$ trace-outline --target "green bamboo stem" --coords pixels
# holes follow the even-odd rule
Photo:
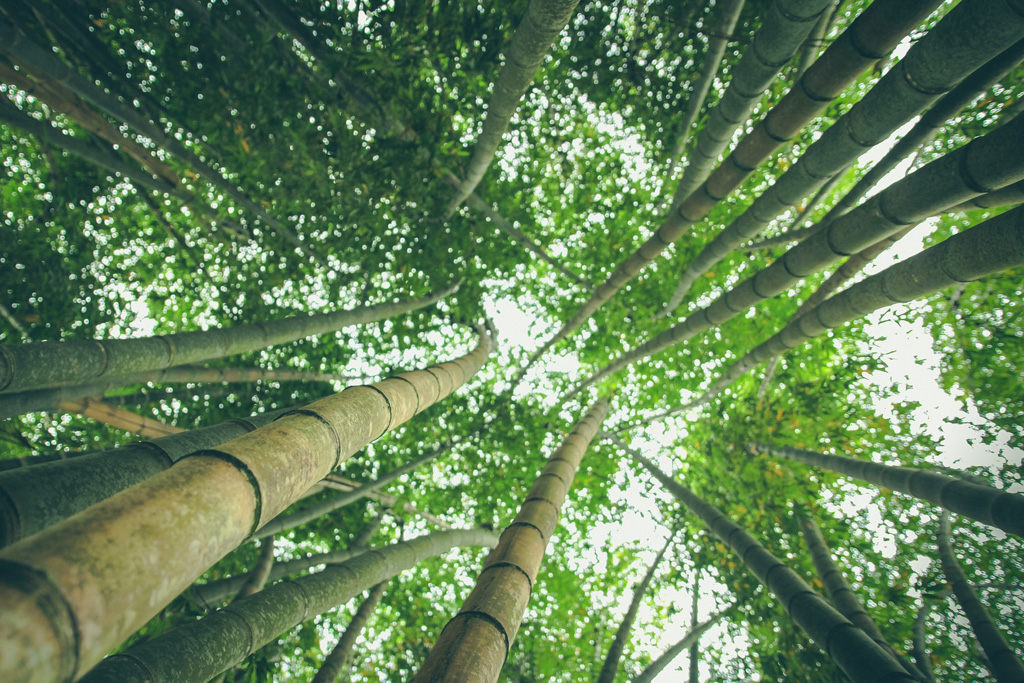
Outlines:
[[[1015,205],[1024,202],[1024,182],[1020,182],[980,196],[956,206],[953,210],[962,211],[968,211],[980,209],[992,209]]]
[[[448,452],[454,447],[483,430],[483,426],[464,437],[450,440],[420,457],[379,476],[376,480],[293,513],[283,514],[272,520],[256,532],[255,537],[260,538],[276,535],[353,503],[379,490],[391,482]]]
[[[792,89],[754,128],[701,186],[679,205],[644,244],[622,262],[558,331],[534,353],[512,383],[518,384],[532,365],[552,347],[576,330],[638,273],[707,214],[736,188],[783,143],[791,139],[865,70],[897,45],[908,32],[917,26],[940,1],[936,0],[883,0],[871,4],[807,71],[796,88]],[[817,16],[817,11],[792,14],[793,7],[785,5],[786,12],[795,17]],[[935,51],[935,41],[927,41],[926,56]],[[948,45],[937,45],[943,55],[949,54]],[[930,66],[929,59],[921,59],[924,71]],[[960,26],[948,30],[959,34]],[[924,39],[914,46],[918,51]],[[977,40],[980,44],[985,39],[979,35]]]
[[[0,472],[0,548],[38,532],[163,471],[192,452],[217,446],[270,423],[289,410],[284,409],[242,419],[231,420],[208,427],[179,433],[150,441],[134,443],[114,449],[77,455],[73,457]]]
[[[695,646],[699,647],[699,640],[704,633],[716,624],[725,616],[726,612],[722,611],[703,622],[692,622],[690,630],[684,636],[650,664],[638,675],[633,679],[633,683],[652,683],[656,677],[686,649],[690,649],[689,675],[688,680],[692,683],[699,683],[696,677],[698,658],[693,650]]]
[[[486,560],[475,587],[456,616],[449,621],[414,679],[412,683],[496,683],[520,625],[548,543],[557,525],[560,511],[580,463],[609,408],[609,402],[604,398],[595,403],[553,454],[541,475],[536,479],[516,517],[503,533],[497,547]]]
[[[621,658],[638,611],[643,598],[649,589],[655,573],[664,556],[674,541],[674,533],[668,539],[648,569],[640,584],[635,588],[631,602],[617,630],[601,670],[597,678],[597,683],[614,683],[618,671]]]
[[[676,141],[670,157],[668,177],[673,178],[686,148],[693,127],[706,99],[711,86],[719,70],[726,49],[734,31],[746,0],[728,0],[715,10],[720,10],[719,22],[716,32],[711,36],[701,67],[701,77],[693,87],[688,99],[686,111],[674,137]],[[676,191],[677,198],[681,190]],[[681,183],[679,188],[684,189]]]
[[[457,283],[414,299],[322,313],[298,315],[270,321],[239,325],[225,328],[123,340],[88,340],[0,346],[0,391],[13,392],[98,382],[110,378],[152,371],[254,351],[262,348],[335,331],[347,327],[393,317],[431,305],[455,291]]]
[[[274,538],[267,538],[262,541],[256,563],[253,569],[246,574],[246,578],[236,595],[235,600],[243,599],[262,590],[267,583],[274,561]]]
[[[843,0],[837,0],[831,9],[822,13],[804,44],[802,48],[796,70],[793,77],[794,81],[797,82],[818,57],[824,39],[836,17],[842,4]]]
[[[381,599],[388,584],[384,581],[374,586],[360,605],[337,644],[325,658],[323,663],[313,678],[311,683],[346,683],[350,678],[350,667],[354,652],[356,641]]]
[[[279,582],[250,597],[237,601],[202,619],[186,624],[108,658],[81,679],[85,683],[202,683],[243,660],[261,647],[304,621],[332,609],[371,587],[385,581],[431,557],[439,555],[459,546],[494,546],[497,540],[493,533],[481,528],[435,532],[415,539],[368,551],[337,565],[329,566],[322,571],[295,579]]]
[[[344,562],[358,554],[366,551],[366,545],[382,524],[384,517],[384,510],[369,522],[349,544],[347,548],[323,553],[313,554],[288,560],[277,561],[270,567],[268,581],[272,583],[280,579],[300,573],[322,564],[332,565]],[[240,590],[243,585],[250,579],[251,571],[242,574],[191,586],[188,592],[189,597],[198,604],[208,609],[224,602]]]
[[[727,321],[751,307],[783,292],[804,278],[850,254],[878,255],[871,249],[883,247],[884,240],[903,234],[921,220],[944,208],[960,203],[964,198],[981,194],[988,189],[1003,187],[1024,178],[1024,158],[1005,154],[1005,150],[1024,144],[1024,120],[1023,116],[928,164],[872,198],[856,209],[836,219],[808,239],[792,248],[769,266],[759,271],[669,329],[620,356],[585,380],[573,391],[572,395],[631,364],[661,352]]]
[[[744,53],[733,72],[732,78],[721,100],[709,113],[707,119],[687,160],[687,167],[677,187],[672,202],[673,208],[677,208],[706,181],[737,130],[749,117],[783,67],[800,49],[822,14],[827,14],[827,8],[834,0],[776,0],[771,5],[751,45]]]
[[[732,549],[745,566],[778,598],[794,621],[843,671],[855,683],[880,683],[914,680],[890,654],[881,648],[860,629],[846,619],[818,594],[795,572],[775,557],[750,535],[713,506],[660,470],[646,458],[630,447],[626,452],[657,479],[689,510],[702,520],[709,529]]]
[[[1004,2],[992,3],[985,0],[968,0],[956,6],[931,30],[858,102],[805,151],[802,157],[756,199],[750,207],[712,240],[684,270],[670,304],[682,300],[694,282],[733,250],[755,237],[776,217],[816,190],[830,178],[849,166],[865,152],[883,141],[981,66],[1018,41],[1024,33],[1024,9]],[[824,56],[808,72],[824,60]]]
[[[999,683],[1024,683],[1024,664],[1007,642],[994,621],[970,585],[964,572],[958,562],[950,540],[950,514],[944,510],[940,517],[937,539],[938,552],[943,571],[957,600],[968,619],[976,637],[987,657],[990,670]]]
[[[483,124],[461,182],[445,211],[445,216],[449,218],[476,188],[497,152],[510,121],[522,97],[533,82],[535,76],[548,52],[571,18],[579,0],[531,0],[505,55],[505,60],[495,81]]]
[[[755,443],[753,448],[773,455],[842,474],[927,501],[942,508],[1024,538],[1024,495],[1005,492],[993,487],[965,481],[960,478],[903,466],[890,466],[843,456],[829,455],[796,448]]]
[[[834,561],[818,526],[810,519],[805,517],[799,520],[803,536],[819,578],[828,596],[837,610],[847,619],[862,630],[877,644],[899,662],[910,675],[922,683],[927,683],[927,678],[904,656],[896,651],[886,639],[858,599],[856,593]]]
[[[216,447],[194,453],[166,470],[0,552],[0,642],[10,643],[7,652],[17,653],[0,661],[0,679],[16,680],[29,671],[43,679],[72,679],[92,666],[161,609],[208,568],[360,449],[452,393],[482,368],[494,345],[488,332],[481,331],[476,349],[459,359],[364,386],[353,387],[288,413],[271,424]],[[42,611],[40,604],[56,606]]]

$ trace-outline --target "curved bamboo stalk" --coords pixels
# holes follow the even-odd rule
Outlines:
[[[475,587],[458,613],[448,623],[412,682],[495,683],[520,625],[549,540],[557,525],[560,511],[579,465],[609,408],[609,402],[604,398],[595,403],[553,454],[544,470],[534,483],[514,521],[503,532],[497,548],[486,560]]]
[[[938,552],[943,571],[981,646],[988,660],[989,668],[999,683],[1024,683],[1024,665],[1002,635],[998,627],[970,585],[965,574],[957,561],[950,539],[950,514],[944,510],[940,517],[937,539]]]
[[[334,648],[325,658],[322,665],[313,678],[311,683],[346,683],[351,678],[349,669],[355,647],[356,640],[369,620],[382,597],[387,586],[387,581],[383,581],[373,587],[367,596],[362,602]]]
[[[239,325],[225,328],[123,340],[88,340],[0,346],[0,390],[6,393],[72,385],[87,381],[93,384],[107,378],[153,371],[238,354],[396,316],[431,305],[449,295],[458,287],[457,283],[413,299],[324,313],[297,315],[276,320]]]
[[[0,552],[0,637],[19,655],[0,660],[0,678],[15,679],[27,670],[44,679],[73,678],[91,667],[195,580],[201,573],[372,440],[391,431],[459,388],[480,369],[494,348],[490,335],[481,329],[477,347],[464,357],[423,370],[408,372],[372,385],[353,387],[287,414],[271,424],[214,448],[194,453],[165,471]],[[59,607],[40,612],[40,600]],[[139,551],[139,542],[147,543],[144,553]],[[74,629],[80,637],[66,638]]]
[[[755,443],[753,447],[757,450],[849,476],[930,502],[945,509],[1024,538],[1024,495],[1005,492],[990,486],[964,481],[960,478],[908,467],[884,465],[843,456],[823,454],[801,449]]]
[[[740,560],[782,603],[794,621],[839,667],[855,683],[878,683],[914,680],[890,654],[881,648],[860,629],[846,619],[818,594],[794,571],[776,558],[750,535],[716,508],[663,472],[637,451],[627,446],[626,452],[653,475],[689,510],[702,520],[709,529],[732,549]]]
[[[494,157],[521,98],[533,82],[535,75],[552,45],[570,20],[579,0],[531,0],[524,16],[515,32],[494,85],[483,124],[461,182],[445,211],[445,218],[450,217],[455,211],[477,187]]]
[[[498,540],[493,533],[481,528],[435,532],[415,539],[368,551],[337,565],[332,565],[317,573],[277,583],[252,596],[235,602],[203,619],[186,624],[108,658],[81,679],[83,683],[202,683],[243,660],[250,654],[298,624],[334,608],[374,585],[381,583],[429,558],[446,552],[457,546],[494,546]]]
[[[890,50],[938,4],[940,0],[883,0],[870,5],[803,76],[798,87],[790,91],[765,117],[698,189],[682,202],[644,244],[622,262],[560,329],[532,355],[513,381],[517,386],[531,366],[552,347],[575,331],[631,279],[700,220],[704,218],[717,203],[726,197],[785,141],[795,136],[804,125],[820,113],[848,84]],[[922,38],[914,49],[927,44],[926,55],[930,55],[935,43]],[[960,36],[960,26],[948,30]],[[940,46],[942,54],[948,53],[948,45]],[[922,66],[927,68],[928,60],[924,58]]]
[[[672,533],[654,560],[639,585],[635,588],[631,602],[617,630],[604,663],[597,679],[597,683],[614,683],[622,655],[642,600],[649,588],[655,573],[664,556],[676,538]]]
[[[686,147],[693,127],[706,99],[707,95],[720,67],[725,51],[734,31],[746,0],[728,0],[720,8],[719,24],[715,33],[711,36],[701,67],[701,77],[693,87],[687,102],[687,107],[682,121],[675,134],[676,141],[670,157],[668,173],[669,178],[674,177]],[[676,197],[680,196],[677,189]]]
[[[65,88],[114,119],[122,122],[149,138],[166,151],[182,160],[227,194],[245,210],[253,215],[306,256],[327,267],[326,259],[316,253],[289,228],[273,217],[220,172],[209,165],[182,143],[171,136],[140,112],[108,94],[88,79],[76,73],[53,53],[36,44],[20,31],[5,21],[0,20],[0,50],[13,62],[37,79]]]
[[[735,132],[747,119],[783,66],[797,53],[811,31],[832,0],[774,0],[751,44],[733,71],[732,79],[718,104],[709,113],[707,119],[688,158],[688,164],[674,194],[671,206],[676,209],[707,180],[720,156],[730,143]]]
[[[751,307],[783,292],[801,279],[851,254],[857,254],[907,230],[921,220],[944,208],[959,203],[965,198],[1024,179],[1024,158],[1005,154],[1005,150],[1024,145],[1024,115],[1007,124],[928,164],[869,200],[855,210],[837,218],[810,238],[794,247],[774,263],[741,282],[707,306],[697,310],[681,322],[624,354],[584,380],[570,396],[633,363],[665,350],[728,320]]]
[[[817,573],[828,596],[837,610],[847,619],[862,630],[878,645],[900,663],[909,674],[922,683],[927,683],[927,678],[904,656],[896,651],[885,638],[874,621],[860,602],[855,592],[835,562],[817,524],[807,517],[800,517],[800,522],[802,533]]]
[[[684,270],[671,303],[682,300],[694,282],[733,250],[755,237],[777,216],[817,189],[829,179],[853,163],[864,152],[885,140],[895,131],[984,64],[1019,40],[1024,32],[1024,8],[978,0],[969,0],[955,7],[930,31],[858,102],[805,151],[802,157],[756,199],[752,205],[713,239]],[[973,31],[976,40],[965,39]],[[824,60],[824,56],[808,72]]]

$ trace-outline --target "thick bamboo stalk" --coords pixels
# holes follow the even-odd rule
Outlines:
[[[669,329],[620,356],[580,384],[573,394],[633,363],[665,350],[727,321],[751,307],[779,294],[804,278],[851,254],[857,254],[907,230],[918,222],[938,211],[960,203],[965,198],[1014,183],[1024,178],[1024,158],[1018,155],[1006,155],[1005,150],[1024,146],[1024,115],[1013,121],[928,164],[869,200],[856,209],[834,220],[807,240],[795,246],[769,266],[759,271]]]
[[[899,662],[908,673],[922,683],[927,683],[927,678],[904,656],[896,651],[885,638],[874,621],[859,601],[855,592],[833,559],[819,528],[811,519],[805,517],[800,519],[802,533],[817,573],[829,598],[837,610],[852,623],[861,629],[877,644]]]
[[[571,18],[579,0],[531,0],[524,16],[515,32],[494,85],[483,124],[461,182],[445,211],[446,218],[451,216],[455,211],[477,187],[499,148],[501,140],[522,97],[533,82],[535,75],[551,47]]]
[[[1005,2],[992,3],[987,0],[968,0],[956,6],[930,31],[857,103],[807,149],[803,156],[754,201],[751,206],[712,240],[684,270],[672,301],[681,301],[694,282],[733,250],[755,237],[776,217],[816,190],[830,178],[850,165],[865,152],[880,143],[980,67],[1024,36],[1024,7]],[[808,72],[825,60],[825,55]]]
[[[89,453],[21,469],[14,469],[0,472],[0,548],[29,536],[119,492],[160,473],[182,458],[195,451],[214,447],[269,423],[285,413],[285,409],[163,437],[152,441],[135,443],[109,450]]]
[[[616,268],[608,278],[556,333],[535,352],[512,383],[517,384],[532,365],[553,346],[576,330],[630,280],[727,196],[783,143],[793,137],[864,71],[890,50],[938,4],[938,0],[884,0],[871,4],[802,77],[799,86],[791,90],[766,116],[699,188],[678,206],[647,241]],[[923,60],[922,69],[929,66],[928,60]],[[941,49],[948,53],[948,45],[942,45]],[[932,49],[933,41],[928,41],[928,50]],[[949,30],[959,32],[959,25]]]
[[[329,566],[322,571],[295,579],[279,582],[250,597],[237,601],[202,619],[184,625],[106,659],[82,679],[83,683],[202,683],[243,660],[252,653],[302,622],[332,609],[373,586],[385,581],[427,559],[444,553],[457,546],[494,546],[497,540],[493,533],[481,528],[435,532],[415,539],[368,551],[337,565]]]
[[[151,371],[248,352],[271,346],[396,316],[431,305],[456,290],[455,284],[414,299],[322,313],[297,315],[276,320],[239,325],[225,328],[123,340],[85,340],[0,346],[0,391],[11,392],[74,385],[84,382],[95,383],[105,379]]]
[[[227,194],[245,210],[258,218],[269,228],[287,241],[308,257],[326,267],[326,260],[316,253],[289,228],[272,216],[220,172],[205,162],[195,153],[137,110],[105,92],[93,82],[75,72],[54,54],[33,42],[20,31],[5,21],[0,20],[0,50],[14,63],[36,78],[68,90],[116,120],[123,122],[190,166]]]
[[[320,564],[338,564],[344,562],[358,554],[366,551],[366,545],[382,524],[385,514],[385,510],[372,519],[349,544],[347,548],[324,553],[314,554],[288,560],[276,561],[270,568],[267,581],[271,582],[306,571]],[[252,572],[247,572],[242,574],[191,586],[188,592],[189,597],[200,605],[208,609],[225,601],[240,590],[243,585],[250,579]]]
[[[757,450],[849,476],[930,502],[942,508],[1024,538],[1024,495],[1011,493],[951,476],[903,466],[890,466],[843,456],[823,454],[801,449],[757,443],[752,445]]]
[[[262,538],[275,535],[320,517],[323,515],[353,503],[384,487],[389,483],[448,452],[457,445],[480,431],[482,427],[460,439],[453,439],[430,451],[420,457],[383,474],[373,481],[304,509],[293,513],[280,515],[256,532],[257,537]]]
[[[952,210],[961,211],[968,211],[980,209],[988,209],[999,208],[1024,203],[1024,181],[985,194],[956,206]]]
[[[710,530],[731,548],[743,563],[781,602],[794,621],[839,667],[855,683],[882,683],[914,680],[890,654],[881,648],[860,629],[846,619],[808,585],[798,574],[775,557],[750,535],[716,508],[660,470],[649,460],[633,449],[627,449],[628,453],[657,479],[688,509],[703,521]]]
[[[638,676],[633,679],[633,683],[652,683],[654,679],[686,649],[690,649],[689,679],[690,683],[699,683],[695,676],[698,660],[694,653],[693,647],[699,644],[700,637],[723,618],[727,612],[723,611],[716,614],[707,620],[699,623],[695,622],[691,625],[691,629],[679,640],[643,670]]]
[[[711,36],[701,66],[701,77],[693,87],[688,99],[686,111],[675,135],[676,141],[670,157],[668,177],[673,178],[686,148],[693,126],[697,119],[712,84],[717,74],[725,52],[745,3],[745,0],[728,0],[720,7],[716,6],[716,10],[720,10],[719,23],[716,33]],[[677,189],[676,198],[681,193]]]
[[[205,570],[369,442],[392,430],[458,389],[482,367],[494,346],[488,333],[481,331],[477,348],[461,358],[419,371],[407,372],[371,385],[354,387],[291,412],[271,424],[209,450],[199,451],[147,480],[0,552],[0,642],[7,642],[9,655],[0,660],[0,678],[12,681],[26,680],[31,675],[41,680],[65,680],[85,672],[195,580]],[[41,610],[40,604],[53,605],[53,609]]]
[[[677,208],[698,188],[707,180],[719,158],[731,141],[735,132],[748,118],[782,68],[799,50],[822,14],[826,14],[832,0],[776,0],[771,5],[751,45],[744,53],[721,100],[710,112],[693,149],[688,156],[687,168],[677,187],[672,202],[673,208]]]
[[[1007,642],[993,619],[970,585],[964,572],[956,558],[950,539],[950,514],[944,510],[940,517],[937,539],[938,552],[943,571],[988,660],[988,665],[998,683],[1024,683],[1024,664]]]
[[[242,599],[258,592],[263,589],[269,579],[271,570],[274,563],[274,538],[267,538],[262,541],[256,563],[253,569],[247,573],[244,581],[235,596],[235,600]]]
[[[617,630],[601,670],[597,678],[597,683],[614,683],[618,671],[621,658],[642,600],[649,588],[658,567],[669,548],[674,541],[674,534],[667,541],[652,563],[639,585],[635,588],[631,602]]]
[[[350,667],[355,647],[356,640],[366,625],[383,595],[388,583],[384,581],[374,586],[360,605],[337,644],[325,658],[322,665],[313,678],[311,683],[346,683],[350,678]]]
[[[412,683],[493,683],[497,680],[520,625],[549,540],[557,525],[560,511],[580,463],[609,408],[607,399],[599,399],[564,440],[530,490],[517,516],[502,534],[498,546],[486,560],[475,587],[456,616],[447,624],[418,673]]]
[[[97,398],[87,398],[74,401],[68,401],[58,404],[57,408],[62,411],[79,414],[118,429],[146,438],[159,438],[186,431],[178,427],[164,423],[153,418],[148,418],[119,407],[108,404]]]

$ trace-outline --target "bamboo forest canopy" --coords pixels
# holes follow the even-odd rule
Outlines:
[[[168,556],[165,596],[97,589],[109,604],[85,614],[66,593],[70,625],[46,681],[81,677],[107,653],[93,680],[131,680],[116,667],[146,661],[154,680],[311,680],[337,641],[350,644],[323,668],[360,681],[457,680],[430,673],[481,603],[475,581],[513,565],[526,612],[495,621],[511,643],[496,664],[508,681],[673,681],[718,681],[1024,681],[1024,504],[1024,208],[1024,4],[1017,0],[654,0],[650,2],[285,0],[9,0],[0,13],[0,511],[0,613],[21,584],[59,582],[61,533],[98,554],[87,519],[103,506],[134,499],[140,521],[192,481],[222,482],[183,516],[178,542],[159,532],[118,540],[141,556],[163,545]],[[262,611],[331,585],[333,600],[301,611],[217,664],[186,649],[228,633],[226,613],[267,627]],[[30,639],[3,626],[3,659],[30,662]],[[529,567],[512,561],[527,526],[546,543]],[[541,499],[561,513],[551,533],[530,506]],[[190,523],[205,546],[173,554]],[[236,465],[257,493],[242,496],[225,470]],[[274,582],[326,562],[323,577]],[[311,462],[283,459],[290,440]],[[143,565],[125,561],[120,587]]]

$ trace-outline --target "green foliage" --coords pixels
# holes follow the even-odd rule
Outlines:
[[[795,139],[551,354],[561,358],[509,396],[509,382],[528,354],[589,296],[469,209],[438,221],[451,193],[443,173],[459,174],[472,149],[499,61],[527,2],[286,2],[319,46],[315,57],[251,2],[40,2],[37,13],[17,1],[1,11],[78,70],[137,104],[329,261],[327,270],[311,261],[181,160],[155,151],[183,180],[170,197],[132,185],[6,125],[0,125],[0,305],[0,339],[9,342],[123,337],[201,329],[416,296],[461,278],[462,288],[433,309],[219,361],[223,367],[288,368],[377,378],[457,356],[473,341],[469,324],[498,309],[523,311],[527,330],[499,318],[500,333],[514,335],[467,388],[354,456],[341,475],[367,482],[452,438],[488,427],[387,488],[387,494],[456,525],[507,526],[544,462],[586,407],[560,398],[585,375],[669,326],[655,320],[684,266],[869,88],[880,74],[867,72]],[[935,510],[912,499],[746,451],[757,440],[932,468],[940,463],[937,422],[973,424],[980,444],[1007,446],[1000,467],[972,467],[1000,487],[1021,487],[1019,448],[1024,447],[1024,302],[1019,268],[890,314],[926,328],[934,341],[943,388],[961,400],[963,412],[927,418],[874,379],[886,370],[871,324],[851,323],[788,353],[760,397],[761,367],[700,409],[629,435],[683,482],[732,517],[818,588],[795,515],[815,516],[841,566],[896,650],[909,652],[913,616],[922,599],[937,603],[929,621],[929,646],[940,681],[977,681],[981,658],[932,566]],[[583,4],[517,111],[504,146],[476,193],[568,269],[596,285],[658,225],[678,179],[661,177],[714,21],[715,3],[625,0]],[[584,681],[595,677],[631,593],[668,529],[680,527],[679,539],[646,598],[618,680],[627,681],[671,643],[665,635],[687,626],[695,570],[701,571],[702,615],[735,602],[737,609],[702,647],[705,680],[837,681],[841,675],[731,553],[608,442],[595,443],[579,471],[503,674],[513,681]],[[606,428],[628,424],[701,394],[723,369],[780,328],[826,276],[815,273],[791,292],[610,378],[601,389],[617,393]],[[353,681],[407,680],[471,587],[485,553],[462,549],[395,578],[359,643]],[[196,400],[150,401],[134,410],[187,429],[301,403],[342,388],[341,383],[263,382],[212,391],[194,385]],[[235,681],[308,680],[355,610],[351,604],[302,625],[239,666]],[[130,437],[79,416],[29,415],[0,424],[0,452],[7,457],[114,446]],[[1021,544],[971,523],[959,529],[957,544],[975,580],[1022,585]],[[366,500],[286,533],[278,542],[280,558],[343,548],[380,507]],[[1018,72],[951,122],[920,156],[927,161],[990,129],[1024,91]],[[730,255],[696,283],[681,317],[782,255],[778,249]],[[770,3],[748,0],[707,105],[714,106]],[[90,139],[80,124],[11,86],[0,84],[0,95],[73,136]],[[985,594],[1017,648],[1024,648],[1020,594],[990,589]],[[148,639],[203,612],[181,597],[132,638]],[[398,511],[371,543],[382,544],[431,528],[421,517]],[[251,568],[258,551],[247,543],[209,569],[205,581]],[[928,229],[934,241],[975,224],[988,214],[950,214]],[[792,63],[764,95],[756,117],[778,101],[791,84]],[[818,218],[864,173],[860,166],[845,176],[815,214]],[[827,43],[868,3],[844,2]],[[765,235],[787,230],[794,214],[774,220]],[[635,538],[622,520],[641,519],[645,537]],[[61,28],[60,16],[77,28],[76,39]]]

